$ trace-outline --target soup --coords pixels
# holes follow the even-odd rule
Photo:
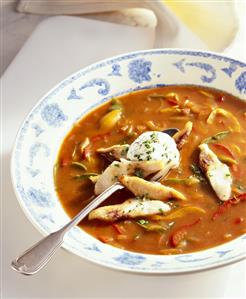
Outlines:
[[[116,192],[79,224],[82,229],[104,243],[131,251],[154,254],[177,254],[197,251],[216,246],[246,233],[246,103],[226,93],[211,89],[192,86],[168,86],[159,88],[137,91],[112,100],[98,107],[85,116],[76,124],[63,141],[55,168],[55,179],[58,196],[65,210],[70,217],[74,216],[94,198],[95,194],[99,194],[115,182],[119,181],[126,187]],[[171,137],[162,131],[168,128],[177,128],[181,130]]]

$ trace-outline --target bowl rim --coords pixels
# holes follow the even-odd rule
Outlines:
[[[206,58],[214,58],[222,60],[226,60],[229,62],[236,63],[243,67],[246,67],[246,62],[242,61],[211,51],[199,50],[187,48],[156,48],[154,49],[149,49],[134,51],[123,53],[100,60],[85,67],[81,68],[70,74],[56,84],[40,97],[35,104],[24,117],[17,131],[12,148],[10,162],[10,167],[11,181],[15,196],[17,199],[20,206],[26,217],[41,234],[43,236],[47,236],[48,234],[30,215],[23,204],[23,200],[20,193],[17,191],[16,184],[16,180],[14,172],[14,157],[17,149],[18,141],[24,126],[28,122],[29,117],[48,95],[55,91],[57,88],[70,78],[83,70],[85,72],[93,69],[99,65],[112,62],[121,57],[125,57],[129,55],[137,55],[162,52],[159,54],[177,54],[192,55],[201,54],[202,57]],[[232,257],[229,261],[223,261],[221,264],[201,266],[196,269],[189,269],[182,271],[177,270],[175,271],[170,270],[166,272],[155,270],[154,271],[128,268],[121,268],[115,265],[109,265],[99,261],[95,261],[88,257],[76,254],[63,244],[60,248],[64,250],[96,265],[119,271],[134,274],[151,275],[161,275],[170,276],[196,273],[216,269],[242,261],[246,258],[246,252],[241,256]],[[190,254],[194,254],[211,249],[230,243],[239,238],[239,237],[228,242],[209,248],[193,252]],[[134,252],[117,248],[120,251],[127,253],[133,253],[144,256],[154,256],[151,254],[147,254],[139,252]],[[174,256],[183,256],[186,254],[178,254]],[[164,256],[162,255],[153,255],[156,256]],[[104,244],[106,246],[112,246]]]

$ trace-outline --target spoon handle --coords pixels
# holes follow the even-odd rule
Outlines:
[[[46,265],[51,258],[56,252],[63,242],[63,237],[72,227],[76,225],[84,218],[95,208],[107,198],[116,191],[120,189],[125,188],[119,183],[115,183],[94,199],[83,209],[67,224],[58,231],[54,232],[42,239],[37,243],[26,251],[21,255],[14,260],[13,260],[11,265],[13,269],[22,274],[31,275],[36,273]]]

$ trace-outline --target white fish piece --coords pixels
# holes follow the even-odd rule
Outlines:
[[[231,193],[232,179],[229,167],[225,164],[220,161],[214,153],[210,149],[207,144],[202,144],[199,146],[200,150],[199,161],[199,165],[209,181],[213,189],[217,195],[219,199],[223,201],[227,201],[231,197]]]
[[[143,176],[141,177],[146,177],[157,172],[164,167],[164,163],[165,162],[156,160],[157,161],[129,161],[121,158],[120,162],[116,161],[112,162],[104,171],[99,177],[95,185],[94,193],[97,195],[101,193],[116,182],[117,182],[119,177],[123,175],[135,175],[137,174]]]
[[[166,186],[162,185],[161,183],[155,182],[150,182],[138,177],[134,176],[129,176],[125,175],[121,177],[120,176],[119,181],[136,196],[142,197],[146,197],[150,199],[159,200],[165,201],[170,199],[173,198],[181,200],[185,200],[186,199],[184,195],[178,191],[173,188]]]
[[[175,141],[179,150],[187,143],[188,138],[190,135],[193,127],[193,123],[189,121],[189,122],[186,123],[184,128],[178,132],[173,136],[173,138]]]
[[[97,149],[97,152],[105,156],[106,156],[107,159],[111,161],[115,160],[119,160],[122,158],[126,158],[127,153],[129,148],[129,145],[128,144],[124,144],[122,145],[114,145],[110,147],[106,148],[101,148]]]
[[[162,213],[161,214],[169,212],[171,209],[169,205],[158,200],[131,199],[129,199],[124,202],[120,204],[106,206],[97,208],[90,213],[88,217],[89,220],[93,220],[96,219],[111,222],[124,218],[133,218],[140,217],[149,216]]]

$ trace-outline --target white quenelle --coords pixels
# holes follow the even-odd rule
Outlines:
[[[164,164],[169,166],[170,168],[174,168],[178,167],[180,159],[180,154],[174,139],[167,134],[162,132],[154,131],[149,131],[140,135],[130,146],[127,155],[127,159],[134,161],[163,160]]]

